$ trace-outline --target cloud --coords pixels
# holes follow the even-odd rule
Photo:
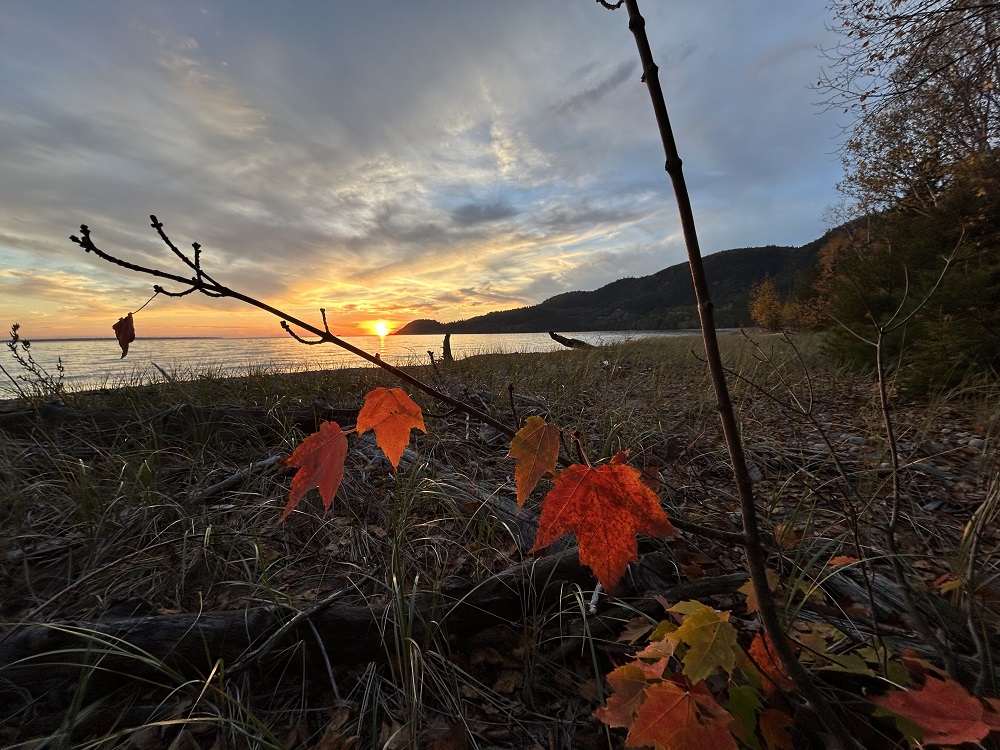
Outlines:
[[[516,216],[519,211],[505,201],[499,200],[486,203],[464,203],[451,211],[451,218],[454,223],[463,226],[468,226],[491,222]]]
[[[98,245],[124,258],[175,273],[187,271],[149,229],[147,215],[156,213],[180,248],[201,242],[206,269],[233,288],[311,316],[320,305],[339,310],[346,321],[380,308],[448,319],[537,302],[552,294],[655,271],[684,259],[657,132],[622,12],[610,14],[584,4],[532,3],[514,11],[505,3],[417,3],[389,0],[378,7],[307,0],[287,6],[256,2],[235,7],[113,1],[91,7],[66,2],[56,14],[29,0],[10,0],[0,35],[0,263],[72,286],[72,295],[58,295],[59,286],[8,280],[0,292],[0,315],[11,315],[29,299],[40,310],[57,311],[61,300],[96,295],[140,298],[150,282],[81,254],[65,237],[87,222]],[[822,210],[831,199],[840,167],[832,150],[836,124],[815,113],[806,89],[825,21],[818,9],[763,0],[765,8],[736,8],[723,24],[712,7],[687,0],[644,9],[706,249],[808,241],[822,232]],[[192,296],[170,302],[170,310],[235,315],[238,306]]]
[[[619,87],[632,77],[637,67],[636,63],[632,61],[627,61],[618,64],[604,77],[592,85],[572,95],[552,108],[553,112],[560,115],[576,113],[599,103],[609,93]]]
[[[162,81],[152,83],[164,87],[177,109],[174,114],[175,119],[194,121],[209,133],[229,139],[247,138],[260,130],[266,117],[264,112],[250,104],[234,84],[218,71],[210,71],[205,63],[191,56],[198,48],[196,41],[186,37],[173,38],[163,32],[150,32],[164,49],[155,60],[164,74]]]

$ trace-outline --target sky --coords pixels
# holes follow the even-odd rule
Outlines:
[[[591,0],[294,0],[0,0],[0,324],[20,323],[24,338],[111,336],[111,324],[149,299],[153,280],[102,261],[67,240],[85,222],[97,247],[131,262],[189,276],[148,224],[155,213],[178,248],[201,243],[203,267],[220,283],[318,325],[324,307],[334,334],[370,334],[377,319],[396,327],[419,317],[448,321],[534,304],[564,291],[594,289],[622,277],[646,275],[687,259],[661,147],[625,8],[610,13]],[[808,0],[639,0],[692,197],[703,254],[736,247],[804,244],[822,235],[841,169],[837,151],[842,124],[810,88],[824,64],[820,49],[833,43],[824,2]],[[138,336],[282,336],[277,319],[235,301],[195,295],[156,298],[134,317]]]

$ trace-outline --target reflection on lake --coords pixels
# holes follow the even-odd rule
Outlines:
[[[289,371],[375,366],[333,345],[305,346],[288,337],[243,339],[140,339],[131,344],[127,359],[120,359],[120,349],[114,339],[86,340],[73,339],[32,341],[30,351],[36,361],[54,374],[57,360],[61,358],[66,373],[65,383],[72,390],[100,387],[111,384],[121,378],[155,380],[162,378],[153,366],[153,362],[175,377],[186,378],[208,371],[218,374],[237,375],[252,367]],[[428,351],[433,351],[436,358],[440,356],[443,336],[431,335],[363,336],[343,337],[346,341],[394,365],[425,364],[429,362]],[[516,334],[452,334],[451,349],[456,358],[485,353],[540,352],[564,349],[545,333],[520,333]],[[566,335],[594,344],[610,344],[644,337],[691,335],[692,331],[573,332]],[[18,365],[11,360],[1,362],[12,375],[20,374]],[[10,385],[0,380],[0,396],[12,396]]]

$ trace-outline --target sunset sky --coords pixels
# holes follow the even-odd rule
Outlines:
[[[111,324],[149,299],[152,281],[88,256],[66,238],[87,222],[99,247],[132,261],[183,274],[183,267],[156,238],[147,216],[156,213],[177,246],[202,243],[205,268],[221,282],[316,323],[324,306],[335,334],[356,335],[381,318],[395,326],[423,316],[444,321],[533,304],[562,291],[594,289],[620,277],[646,275],[685,259],[656,128],[624,8],[610,13],[591,0],[297,0],[290,2],[255,0],[3,0],[0,27],[0,325],[19,322],[25,338],[111,335]],[[817,107],[813,84],[824,61],[818,48],[832,44],[823,3],[797,0],[640,0],[685,167],[705,254],[741,246],[804,244],[823,234],[825,209],[837,200],[839,115]],[[276,320],[237,303],[193,295],[179,299],[158,298],[135,317],[138,335],[281,335]]]

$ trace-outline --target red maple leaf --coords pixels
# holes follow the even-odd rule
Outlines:
[[[729,729],[734,718],[717,703],[704,684],[684,685],[670,680],[647,687],[646,700],[637,710],[635,720],[626,740],[626,747],[654,746],[659,750],[690,750],[694,748],[710,748],[714,750],[737,750],[737,745]]]
[[[874,703],[912,722],[924,731],[924,743],[950,745],[979,742],[989,733],[992,727],[984,721],[986,712],[982,703],[957,682],[949,678],[944,680],[928,675],[921,690],[902,690],[871,698]]]
[[[134,341],[136,337],[135,335],[133,315],[130,311],[125,318],[121,318],[113,325],[113,329],[116,335],[117,340],[122,350],[121,359],[127,355],[130,343]]]
[[[377,444],[383,451],[393,466],[398,469],[399,461],[408,442],[411,427],[426,432],[421,409],[401,388],[388,388],[380,387],[367,394],[364,405],[359,413],[357,421],[357,431],[359,435],[370,429],[374,429]]]
[[[574,532],[578,538],[580,562],[589,566],[607,591],[611,592],[624,573],[628,563],[638,558],[636,535],[667,536],[677,533],[659,504],[659,498],[642,481],[638,470],[623,463],[624,453],[619,453],[611,462],[596,468],[577,464],[571,465],[559,473],[543,503],[533,551],[542,549],[566,533]]]
[[[594,716],[609,726],[630,728],[634,722],[636,712],[645,700],[645,692],[648,685],[644,671],[636,663],[628,663],[617,668],[606,676],[607,682],[614,688],[614,692],[609,696],[605,706],[599,707],[594,711]]]
[[[547,473],[555,473],[557,466],[559,443],[559,428],[554,425],[548,424],[541,417],[531,416],[526,419],[525,426],[517,432],[511,442],[509,457],[516,459],[515,480],[517,491],[517,504],[519,509],[535,487],[542,476]]]
[[[318,488],[326,511],[330,508],[343,477],[345,460],[348,444],[345,434],[336,422],[322,422],[318,431],[305,438],[290,456],[282,461],[285,465],[300,467],[293,478],[289,493],[289,499],[278,523],[283,522],[292,512],[307,492],[313,488]]]

